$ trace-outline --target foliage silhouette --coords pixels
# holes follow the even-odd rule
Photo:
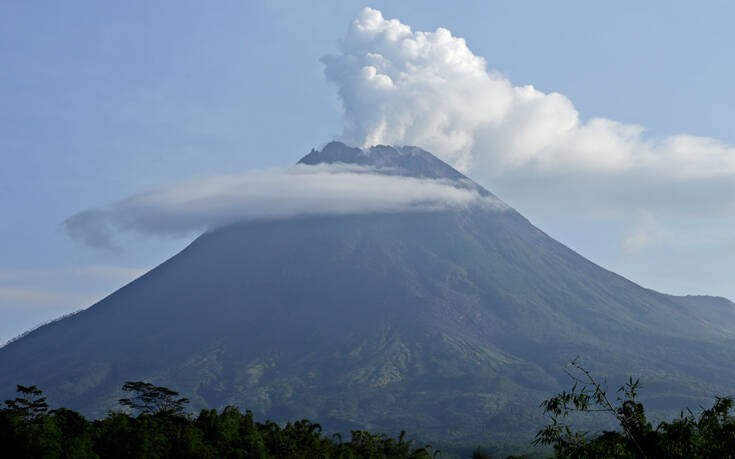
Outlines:
[[[24,419],[28,421],[35,421],[47,412],[48,408],[46,401],[46,397],[42,397],[42,391],[34,385],[30,386],[17,385],[16,390],[21,396],[17,397],[13,400],[6,400],[5,403],[9,409],[14,411]]]
[[[0,405],[0,442],[3,446],[3,457],[94,458],[313,458],[429,458],[439,453],[430,447],[416,447],[401,433],[397,438],[354,429],[348,442],[339,435],[325,436],[320,425],[305,419],[283,425],[270,421],[256,423],[252,412],[229,406],[219,410],[203,410],[196,415],[183,412],[187,400],[174,391],[147,383],[129,383],[125,385],[134,395],[122,405],[139,410],[137,417],[121,411],[110,411],[104,419],[89,421],[77,412],[63,408],[50,411],[41,390],[34,386],[17,386],[19,396]],[[667,457],[676,458],[735,458],[735,419],[729,414],[734,405],[731,398],[717,398],[713,406],[696,414],[689,409],[671,422],[662,422],[654,429],[646,417],[643,404],[638,401],[640,382],[631,378],[617,390],[618,396],[613,400],[608,394],[605,382],[597,380],[590,371],[574,361],[566,369],[574,382],[570,392],[565,391],[543,402],[541,406],[552,421],[538,432],[534,444],[554,446],[554,456],[562,458],[610,457],[617,458]],[[574,412],[598,412],[613,416],[620,430],[595,433],[574,430],[563,421]],[[478,449],[472,457],[489,457],[486,453]]]
[[[156,386],[146,382],[138,381],[136,382],[126,382],[123,386],[121,390],[135,394],[130,398],[125,398],[119,399],[119,403],[124,406],[137,410],[142,414],[168,414],[179,415],[185,413],[185,405],[190,401],[186,398],[175,398],[180,394],[165,387]]]
[[[564,391],[543,402],[541,406],[552,421],[537,433],[534,445],[553,445],[556,457],[571,458],[603,457],[622,458],[668,457],[673,458],[735,458],[735,419],[729,413],[733,405],[733,399],[717,397],[712,408],[702,410],[698,416],[688,409],[685,416],[683,411],[679,418],[669,422],[662,421],[655,430],[646,417],[644,405],[636,400],[641,386],[639,381],[631,378],[617,390],[619,396],[611,402],[604,382],[595,379],[589,370],[583,367],[576,360],[567,365],[566,372],[574,382],[570,392]],[[585,431],[575,431],[561,420],[574,412],[599,412],[611,414],[617,421],[621,431],[606,431],[596,434]]]
[[[0,410],[0,442],[3,446],[3,457],[86,458],[312,458],[429,458],[436,454],[430,447],[418,448],[405,439],[405,431],[397,438],[356,430],[351,432],[351,441],[343,442],[339,436],[324,436],[320,425],[306,419],[282,425],[269,421],[262,423],[254,421],[252,412],[241,413],[237,407],[229,406],[221,410],[203,410],[197,415],[185,414],[184,409],[187,400],[174,391],[142,382],[127,382],[123,388],[134,395],[121,401],[122,405],[138,410],[138,416],[118,411],[110,411],[104,419],[89,421],[77,412],[61,408],[49,412],[41,391],[34,386],[18,386],[19,398],[8,400]]]

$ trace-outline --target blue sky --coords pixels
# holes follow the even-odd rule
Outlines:
[[[102,207],[140,192],[204,177],[290,166],[310,150],[342,135],[345,121],[337,83],[326,81],[322,56],[341,52],[351,22],[366,5],[419,31],[433,32],[440,26],[465,39],[470,51],[515,86],[531,85],[544,94],[558,92],[572,102],[582,120],[598,117],[646,127],[646,135],[659,140],[681,134],[715,139],[726,146],[734,146],[735,64],[731,57],[735,34],[729,22],[735,13],[732,2],[424,2],[124,2],[5,2],[0,3],[0,206],[0,342],[46,320],[89,305],[176,253],[196,235],[191,233],[159,235],[120,234],[115,251],[90,247],[68,237],[62,222],[80,211]],[[651,175],[626,172],[626,178],[599,176],[584,170],[550,174],[527,173],[522,167],[499,175],[477,166],[467,172],[550,234],[600,264],[650,288],[672,293],[709,293],[735,298],[735,236],[730,235],[735,212],[732,175],[698,177],[697,181],[652,183]]]

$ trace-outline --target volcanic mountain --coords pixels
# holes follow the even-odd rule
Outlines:
[[[207,232],[174,257],[84,311],[39,328],[0,349],[0,396],[11,396],[16,383],[39,385],[53,402],[95,416],[115,407],[124,381],[145,380],[177,390],[192,400],[192,408],[217,407],[230,404],[253,410],[257,417],[283,421],[307,417],[332,430],[363,428],[391,432],[404,428],[425,438],[465,440],[497,439],[510,432],[531,432],[540,427],[539,402],[570,384],[562,370],[566,362],[578,356],[596,375],[608,377],[613,385],[630,375],[642,378],[648,408],[677,410],[710,402],[712,396],[731,393],[735,384],[735,305],[723,298],[666,295],[642,287],[595,264],[545,234],[509,206],[306,217],[242,222]],[[369,166],[380,173],[444,180],[494,199],[492,194],[426,151],[413,147],[377,146],[365,151],[335,142],[302,158],[302,164],[343,163]]]

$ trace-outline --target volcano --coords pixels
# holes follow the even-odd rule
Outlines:
[[[569,386],[562,367],[577,356],[596,374],[617,381],[632,375],[643,380],[643,401],[654,410],[676,410],[710,403],[712,396],[732,393],[735,376],[735,305],[724,298],[667,295],[642,287],[595,264],[548,236],[511,207],[496,207],[404,212],[313,216],[242,222],[206,232],[175,256],[86,310],[39,328],[0,349],[0,396],[10,397],[16,384],[36,384],[46,392],[51,402],[98,417],[115,407],[124,381],[144,380],[175,389],[190,399],[194,409],[235,405],[252,410],[257,417],[281,421],[308,418],[333,431],[362,428],[392,433],[402,428],[426,438],[475,441],[537,430],[542,420],[538,402]],[[313,150],[299,162],[306,165],[341,163],[369,166],[379,173],[443,180],[494,198],[487,190],[420,148],[379,146],[364,150],[333,141],[320,151]]]

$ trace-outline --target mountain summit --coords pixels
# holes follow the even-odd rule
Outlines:
[[[712,395],[732,392],[735,375],[735,304],[712,297],[675,297],[646,289],[598,266],[546,235],[515,210],[473,209],[310,217],[239,223],[205,233],[177,255],[86,310],[40,328],[0,349],[0,396],[9,397],[16,384],[35,384],[47,391],[50,401],[97,416],[116,406],[123,381],[144,380],[175,389],[190,399],[194,408],[236,405],[277,421],[307,417],[334,431],[360,427],[391,432],[404,428],[425,438],[482,441],[520,432],[531,435],[541,424],[538,403],[569,383],[561,368],[578,355],[597,373],[615,381],[632,373],[646,383],[647,407],[677,410],[707,402]],[[302,158],[301,164],[342,163],[371,167],[379,172],[454,181],[459,186],[481,187],[434,156],[418,148],[377,146],[365,151],[334,142]]]
[[[417,147],[396,147],[380,145],[371,147],[368,150],[350,147],[340,142],[333,141],[327,144],[321,151],[313,150],[297,163],[307,165],[343,163],[369,166],[379,171],[415,177],[438,179],[465,180],[470,180],[453,168],[430,153]]]
[[[494,196],[487,190],[432,154],[420,148],[411,146],[396,147],[380,145],[365,149],[350,147],[340,142],[334,141],[327,144],[321,151],[313,150],[297,163],[306,165],[329,164],[348,164],[368,167],[375,172],[383,174],[407,176],[416,178],[443,179],[455,182],[456,186],[475,190],[483,196]]]

